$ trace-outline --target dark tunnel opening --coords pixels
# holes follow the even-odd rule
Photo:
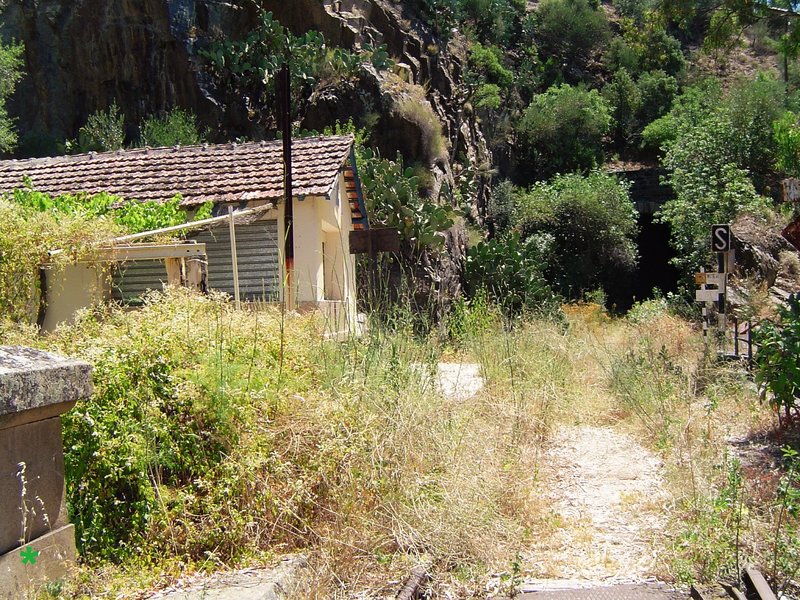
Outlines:
[[[678,291],[679,271],[669,263],[675,254],[669,242],[670,232],[668,225],[655,222],[653,214],[639,213],[639,233],[637,239],[637,244],[639,252],[639,262],[632,282],[630,304],[654,297],[654,288],[662,294]]]

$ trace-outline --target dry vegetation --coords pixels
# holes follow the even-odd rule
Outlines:
[[[76,325],[37,340],[24,328],[4,328],[3,341],[33,344],[94,361],[97,395],[67,421],[67,449],[76,432],[86,434],[87,418],[107,419],[137,443],[117,444],[112,429],[94,428],[101,441],[99,467],[140,483],[149,517],[131,522],[136,534],[113,548],[133,550],[109,561],[101,546],[85,543],[85,564],[72,580],[48,597],[91,597],[103,591],[133,597],[196,572],[269,563],[276,555],[297,550],[310,556],[310,585],[302,598],[346,598],[391,593],[412,566],[426,560],[432,564],[434,593],[476,598],[505,593],[525,577],[560,577],[572,570],[563,540],[565,531],[584,546],[601,534],[590,521],[575,525],[551,498],[558,470],[552,449],[582,427],[613,431],[627,448],[641,448],[643,455],[625,457],[633,463],[652,459],[663,487],[656,499],[641,491],[625,493],[615,519],[627,523],[658,512],[667,526],[659,536],[642,525],[634,550],[615,557],[593,573],[601,578],[630,570],[681,582],[730,575],[737,561],[753,560],[771,572],[777,518],[775,488],[781,473],[776,462],[766,475],[756,467],[777,445],[765,437],[775,424],[742,369],[707,364],[698,332],[654,303],[637,308],[628,319],[610,319],[596,304],[566,306],[566,321],[522,321],[510,331],[493,309],[478,304],[460,308],[447,334],[414,335],[411,315],[397,315],[391,323],[374,324],[370,335],[342,343],[322,342],[314,319],[284,316],[270,307],[239,313],[220,300],[174,292],[156,296],[142,311],[87,315]],[[432,384],[437,362],[479,362],[487,386],[472,398],[446,398]],[[167,364],[166,395],[147,387],[135,365]],[[183,436],[201,434],[200,443],[188,459],[175,450]],[[739,503],[729,500],[736,453],[741,457]],[[140,423],[127,429],[118,421],[132,401],[144,408],[131,417]],[[645,571],[638,568],[640,550],[656,558]],[[121,475],[114,471],[132,457],[143,462]],[[783,537],[783,553],[797,552],[797,543]],[[74,479],[69,483],[72,502],[80,501]],[[113,400],[115,385],[126,392]]]

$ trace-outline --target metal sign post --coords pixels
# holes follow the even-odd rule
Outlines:
[[[733,266],[734,259],[731,247],[731,233],[729,224],[713,224],[711,228],[711,248],[717,255],[717,272],[706,272],[702,267],[700,272],[695,274],[695,283],[701,287],[695,293],[695,300],[702,303],[704,340],[707,348],[709,323],[708,304],[716,301],[718,310],[718,328],[722,335],[722,350],[725,354],[727,323],[727,291],[728,275]],[[710,288],[706,286],[714,286]]]

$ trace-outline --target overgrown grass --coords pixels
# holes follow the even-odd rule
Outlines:
[[[541,498],[550,435],[560,426],[586,424],[620,429],[650,445],[665,461],[672,498],[671,525],[655,544],[664,576],[682,581],[712,579],[751,559],[785,576],[796,552],[796,497],[776,483],[756,496],[751,468],[736,466],[726,440],[770,423],[745,378],[727,367],[707,367],[698,331],[660,310],[638,310],[636,319],[611,319],[598,304],[568,305],[565,320],[522,319],[510,324],[497,309],[481,301],[460,305],[445,328],[422,335],[413,314],[400,310],[374,322],[368,335],[341,343],[323,341],[321,324],[311,316],[284,315],[270,306],[238,312],[225,301],[175,290],[152,295],[142,310],[87,313],[73,325],[39,339],[26,327],[5,325],[0,331],[5,343],[27,343],[92,361],[95,367],[95,395],[64,418],[69,507],[78,531],[84,567],[60,592],[64,598],[161,586],[194,571],[266,563],[275,555],[298,550],[310,555],[312,584],[302,598],[343,597],[399,579],[418,561],[431,561],[437,589],[468,595],[483,592],[489,572],[507,571],[516,579],[530,568],[520,556],[564,525]],[[434,384],[437,362],[478,362],[487,386],[471,399],[445,397]]]

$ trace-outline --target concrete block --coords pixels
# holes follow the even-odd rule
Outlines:
[[[15,549],[0,556],[0,600],[18,600],[36,597],[36,592],[49,581],[57,580],[63,578],[77,559],[74,538],[74,526],[66,525],[37,538],[23,547]],[[33,556],[29,553],[29,548],[38,554],[33,561],[23,562],[22,551],[26,552],[26,556]]]
[[[91,395],[90,365],[37,350],[21,347],[0,347],[0,599],[30,597],[46,581],[62,577],[76,556],[74,529],[68,522],[65,495],[64,459],[60,415],[74,406],[76,401]],[[20,551],[30,548],[40,553],[35,561],[23,561]]]
[[[17,346],[0,346],[0,429],[47,418],[66,412],[79,398],[88,398],[92,392],[92,385],[90,376],[91,366],[87,363],[54,355],[43,351]]]

